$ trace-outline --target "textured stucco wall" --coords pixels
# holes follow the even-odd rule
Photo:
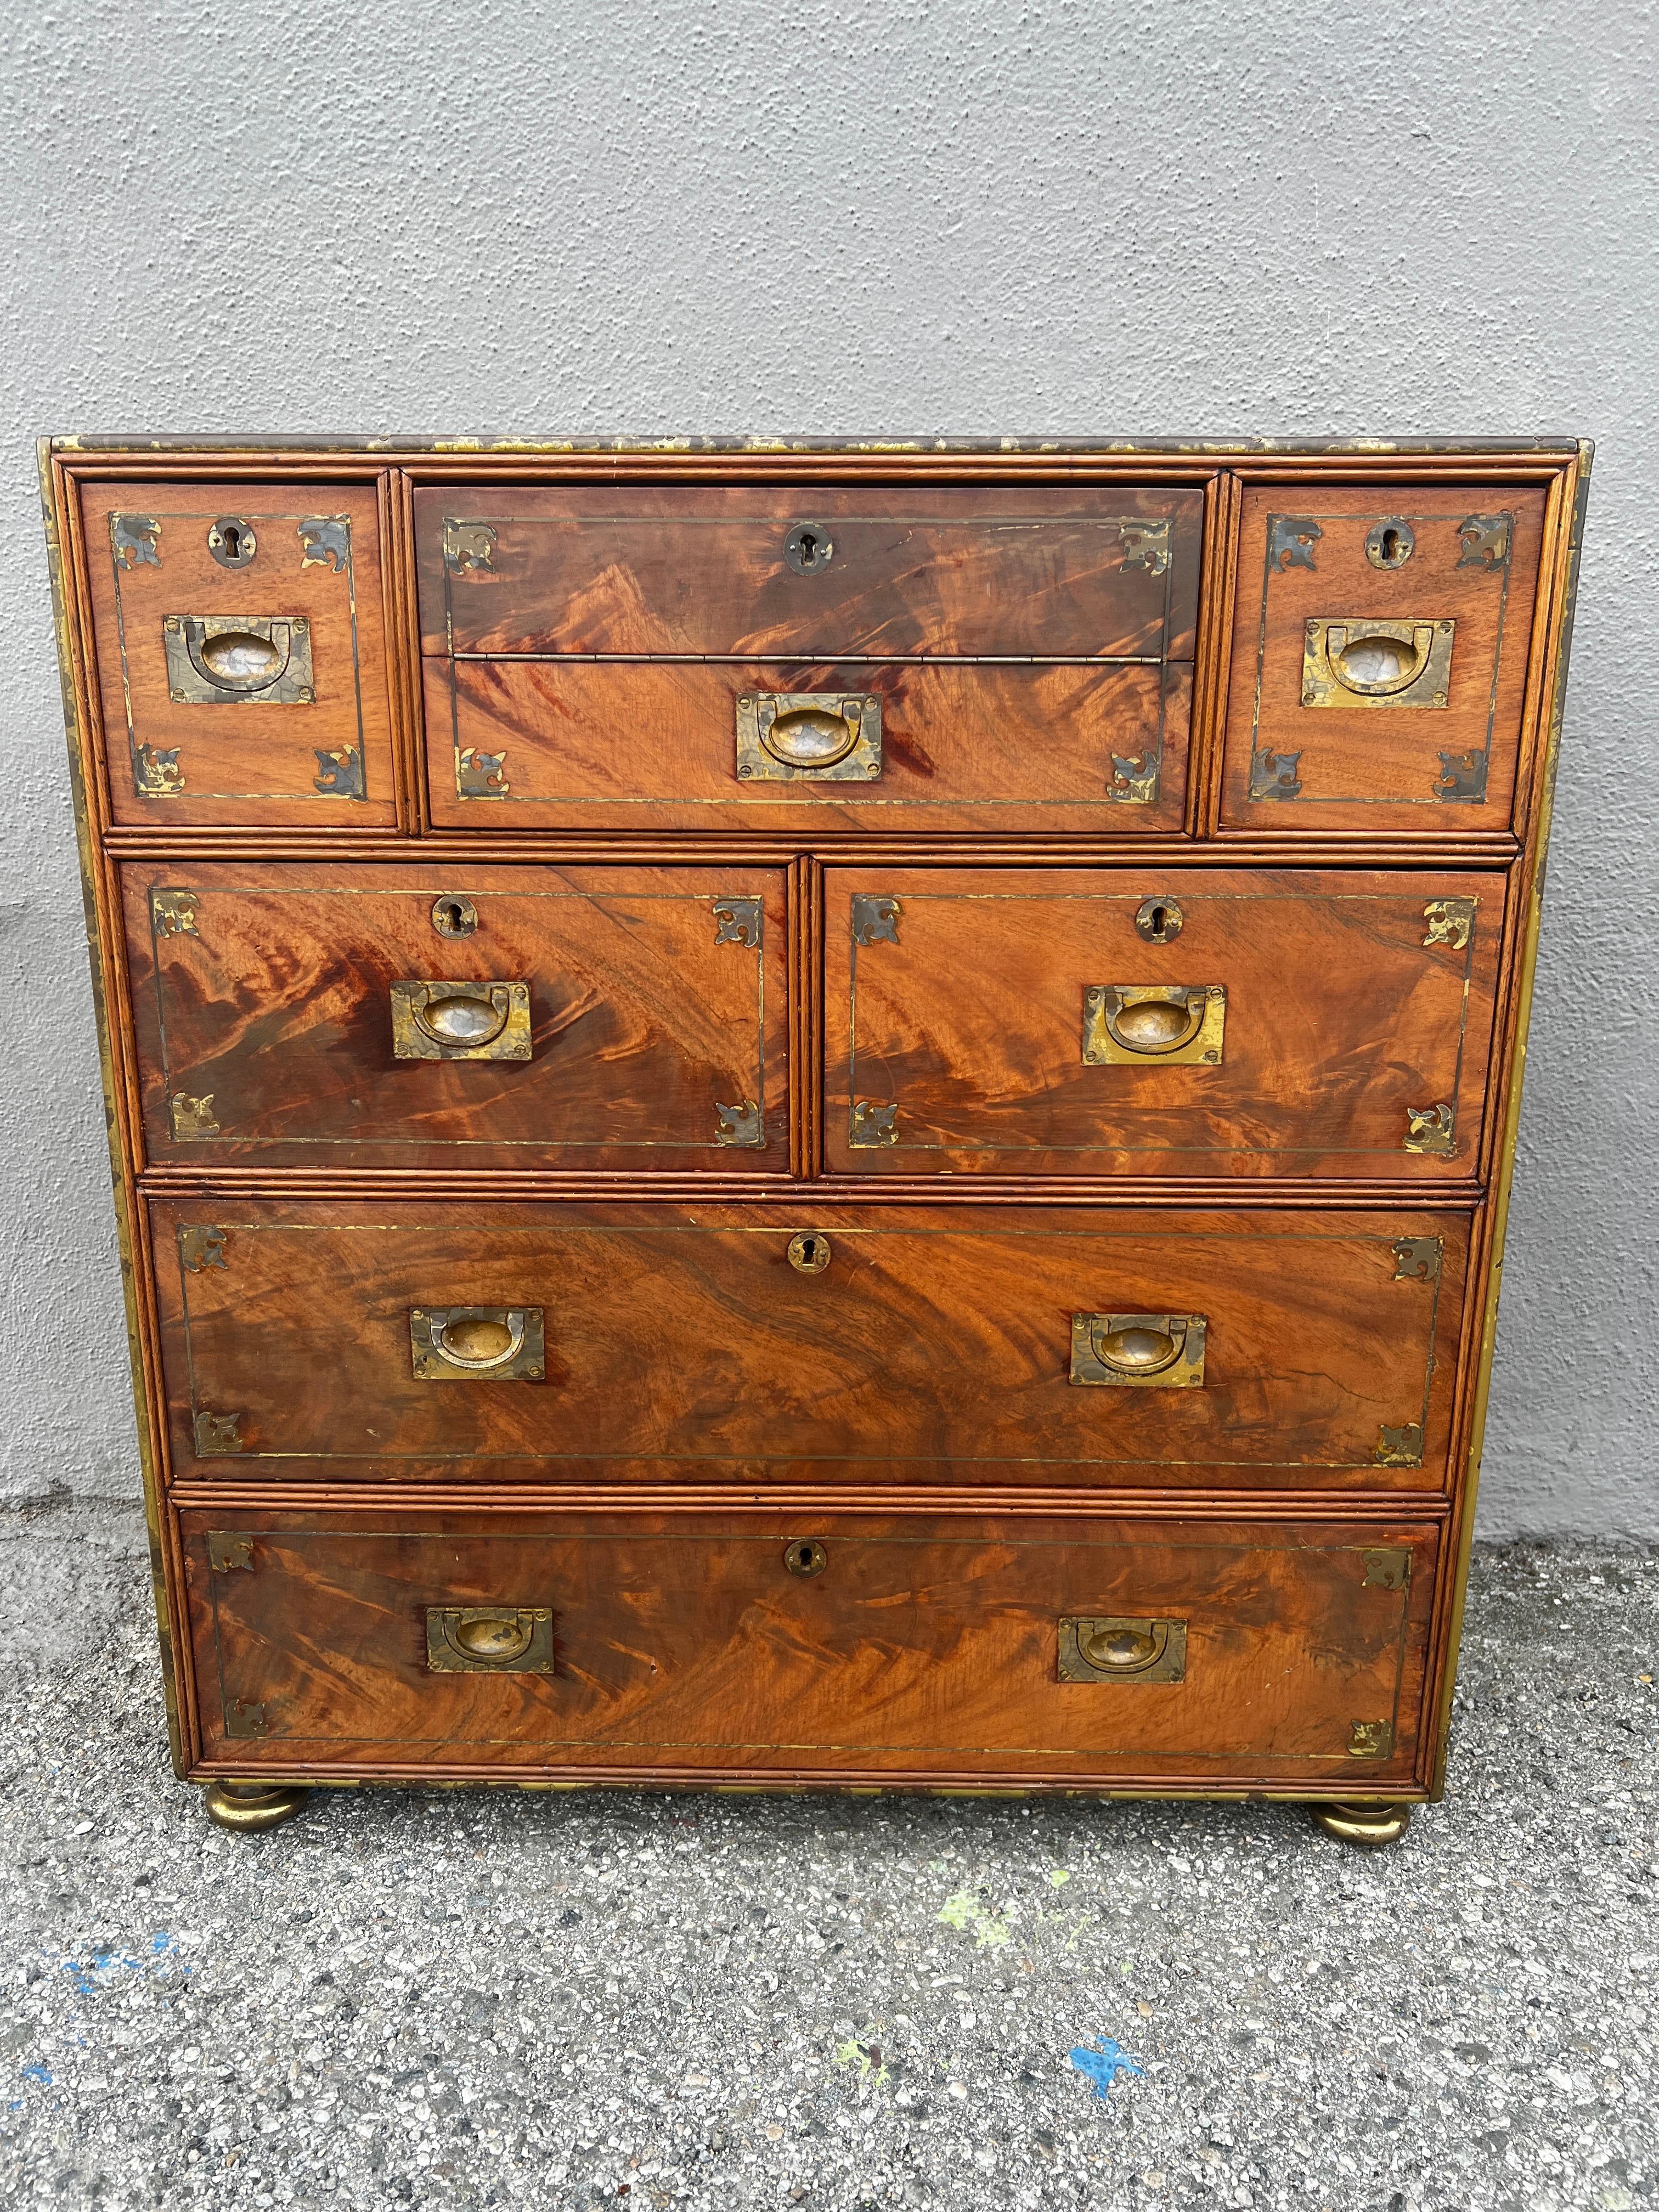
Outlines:
[[[1255,1],[627,0],[477,8],[433,0],[312,0],[307,7],[66,1],[0,27],[0,685],[6,1041],[3,1496],[130,1494],[137,1480],[30,437],[40,429],[1257,433],[1588,433],[1600,439],[1483,1501],[1483,1531],[1659,1531],[1646,1450],[1659,1375],[1655,1301],[1656,621],[1656,34],[1644,4],[1295,7]]]

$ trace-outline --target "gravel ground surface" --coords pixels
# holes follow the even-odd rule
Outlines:
[[[13,1627],[4,1676],[0,1947],[0,2203],[23,2206],[633,2207],[988,2208],[1297,2207],[1347,2212],[1659,2207],[1656,2038],[1658,1555],[1579,1547],[1478,1553],[1449,1796],[1395,1848],[1370,1856],[1324,1839],[1295,1808],[938,1800],[402,1791],[319,1793],[302,1819],[263,1838],[222,1835],[167,1771],[143,1571],[131,1516],[63,1509],[0,1527],[0,1601]]]

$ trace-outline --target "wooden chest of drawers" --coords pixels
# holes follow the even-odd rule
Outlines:
[[[226,1826],[271,1826],[319,1783],[400,1780],[1082,1791],[1305,1799],[1333,1834],[1383,1842],[1442,1787],[1589,451],[1569,441],[1431,447],[167,445],[58,440],[42,457],[174,1759]]]

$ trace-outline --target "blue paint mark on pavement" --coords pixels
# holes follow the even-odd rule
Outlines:
[[[33,2062],[23,2066],[21,2070],[25,2078],[49,2087],[53,2077],[46,2067],[40,2062]]]
[[[1072,2065],[1091,2081],[1098,2096],[1108,2096],[1112,2082],[1119,2073],[1135,2075],[1143,2074],[1143,2067],[1115,2040],[1102,2037],[1099,2050],[1083,2045],[1074,2047],[1069,2054]]]

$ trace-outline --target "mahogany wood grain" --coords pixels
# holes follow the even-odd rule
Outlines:
[[[943,832],[1132,834],[1179,830],[1183,820],[1191,665],[882,662],[763,663],[428,660],[423,663],[430,810],[435,824],[484,832],[525,829],[774,831],[806,837],[833,829],[883,830],[917,836]],[[743,781],[737,773],[736,724],[738,696],[763,693],[873,694],[882,704],[882,773],[872,781]]]
[[[796,1206],[512,1205],[380,1196],[370,1201],[157,1200],[153,1208],[173,1468],[180,1479],[375,1481],[872,1486],[1437,1491],[1445,1479],[1468,1224],[1466,1214],[1425,1212],[1200,1213],[1177,1210],[864,1208],[801,1195]],[[1082,1312],[1199,1315],[1208,1325],[1200,1388],[1091,1387],[1070,1382],[1072,1316]],[[543,1311],[545,1378],[433,1382],[412,1371],[410,1311],[474,1306]],[[796,1231],[829,1240],[828,1268],[804,1274],[787,1258]],[[1422,1434],[1380,1462],[1382,1428]]]
[[[146,1146],[152,1161],[242,1161],[288,1168],[375,1164],[433,1170],[554,1166],[602,1170],[667,1168],[788,1172],[787,921],[783,871],[762,867],[617,869],[195,864],[188,860],[129,866],[123,882]],[[392,1050],[392,984],[416,980],[522,982],[529,987],[532,1055],[528,1061],[398,1060]],[[466,937],[442,937],[432,921],[436,900],[461,894],[473,902],[478,926]],[[208,1099],[219,1134],[173,1136],[172,1099]],[[725,1109],[748,1103],[759,1143],[721,1142]],[[168,923],[181,893],[191,900],[188,928]],[[752,919],[729,902],[759,902]]]
[[[1114,487],[813,489],[805,504],[797,487],[669,489],[621,484],[605,489],[561,487],[416,491],[416,520],[423,653],[764,656],[818,660],[848,654],[1066,657],[1137,654],[1191,659],[1203,501],[1198,489]],[[797,573],[785,551],[793,528],[823,524],[834,550],[815,573]],[[1150,553],[1121,522],[1167,526]],[[447,532],[494,534],[445,557]]]
[[[1220,820],[1223,825],[1303,833],[1343,827],[1376,834],[1395,830],[1449,835],[1510,826],[1513,812],[1547,489],[1500,483],[1434,489],[1379,482],[1318,489],[1291,483],[1247,488],[1243,494]],[[1455,620],[1447,706],[1325,708],[1303,704],[1304,634],[1308,623],[1358,618],[1401,622]],[[1466,520],[1483,515],[1510,519],[1508,559],[1489,568],[1460,532]],[[1379,569],[1366,556],[1367,534],[1394,521],[1410,528],[1415,546],[1402,567]],[[1443,757],[1484,762],[1482,797],[1447,798]],[[1253,795],[1253,762],[1256,793],[1277,782],[1279,796]]]
[[[80,497],[112,820],[161,830],[224,823],[286,824],[354,832],[399,823],[398,775],[392,749],[379,497],[374,485],[234,481],[159,483],[141,480],[82,485]],[[168,616],[304,618],[309,623],[315,696],[310,703],[179,702],[171,697],[162,625]],[[206,538],[218,518],[238,517],[253,525],[257,551],[248,565],[230,570],[214,561]],[[346,552],[306,560],[299,524],[315,518],[345,518]],[[159,524],[146,555],[116,556],[111,517],[136,516]],[[174,754],[181,787],[160,796],[146,794],[139,752]],[[320,787],[362,782],[361,799]]]
[[[905,1777],[996,1773],[1102,1783],[1133,1774],[1213,1785],[1236,1780],[1370,1792],[1416,1778],[1420,1691],[1437,1542],[1433,1526],[1158,1522],[846,1521],[734,1513],[730,1522],[519,1514],[478,1525],[359,1516],[348,1520],[241,1510],[228,1521],[198,1510],[185,1516],[186,1569],[206,1762],[237,1772],[461,1764],[483,1770]],[[552,1674],[432,1673],[427,1665],[426,1607],[471,1604],[551,1608],[555,1641]],[[1180,1620],[1187,1627],[1185,1679],[1164,1683],[1059,1680],[1057,1621],[1062,1614]],[[811,1577],[787,1571],[784,1547],[805,1537],[823,1544],[827,1563]],[[210,1565],[209,1534],[246,1543],[245,1563]]]
[[[1438,871],[1197,872],[1164,865],[1127,871],[831,868],[826,872],[826,1159],[837,1172],[1247,1176],[1323,1176],[1392,1181],[1468,1178],[1478,1157],[1504,903],[1504,877]],[[1093,986],[1225,986],[1225,1036],[1219,1066],[1084,1063],[1085,992]],[[1445,1155],[1406,1151],[1409,1109],[1444,1103],[1454,1109],[1453,1148]],[[1431,943],[1427,907],[1449,899],[1475,902],[1468,944]],[[1162,945],[1145,942],[1133,924],[1143,902],[1175,901],[1183,918],[1180,933]],[[854,899],[896,899],[890,933],[855,942]],[[860,1103],[885,1116],[890,1139],[854,1121]]]

